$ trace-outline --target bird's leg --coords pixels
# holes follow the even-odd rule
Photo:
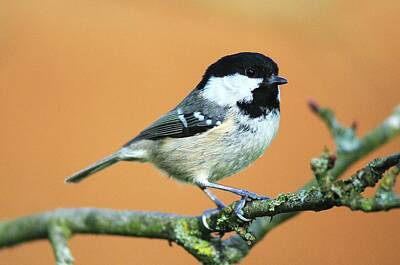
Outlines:
[[[206,188],[213,188],[222,190],[226,191],[231,192],[249,200],[266,200],[271,198],[263,196],[262,196],[255,194],[257,193],[250,192],[246,190],[235,188],[223,185],[217,183],[209,182],[203,182],[202,185]]]
[[[249,219],[244,217],[243,214],[243,209],[247,201],[258,200],[268,200],[269,198],[267,197],[258,195],[252,192],[223,185],[216,183],[206,181],[202,183],[202,186],[206,188],[213,188],[231,192],[240,196],[241,196],[241,200],[239,202],[235,207],[235,213],[238,217],[240,219],[247,222],[252,221]]]
[[[220,200],[209,190],[205,187],[203,186],[199,186],[208,197],[216,204],[217,208],[215,209],[209,209],[203,212],[202,217],[201,219],[203,224],[208,230],[213,231],[209,226],[207,222],[206,221],[209,216],[219,211],[225,207],[224,203]]]
[[[218,209],[221,209],[225,207],[224,203],[220,200],[209,190],[205,187],[200,187],[203,191],[216,205]]]

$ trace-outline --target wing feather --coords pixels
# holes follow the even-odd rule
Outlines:
[[[213,119],[213,117],[207,116],[198,111],[194,112],[186,112],[179,108],[173,110],[169,112],[140,133],[139,135],[130,141],[124,146],[126,146],[130,144],[135,141],[142,139],[154,140],[159,139],[166,137],[177,138],[189,137],[197,134],[205,132],[221,124],[222,120]]]
[[[125,146],[129,145],[133,142],[143,139],[154,140],[160,139],[168,137],[175,138],[180,138],[193,136],[197,134],[203,133],[221,124],[224,120],[227,109],[212,102],[204,100],[201,94],[201,90],[194,89],[176,108],[167,113],[144,130],[137,136],[127,143]]]

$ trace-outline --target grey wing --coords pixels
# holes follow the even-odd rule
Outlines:
[[[175,138],[179,138],[188,137],[201,133],[205,132],[215,127],[220,125],[223,121],[223,120],[220,114],[218,118],[211,117],[211,115],[206,115],[200,111],[196,111],[192,112],[187,110],[185,111],[181,108],[176,108],[165,115],[144,130],[136,137],[127,143],[125,146],[130,145],[132,142],[143,139],[155,140],[167,137]]]
[[[188,137],[205,132],[221,124],[224,120],[227,110],[227,109],[209,101],[204,101],[200,94],[201,92],[195,89],[174,109],[163,116],[144,130],[136,137],[123,146],[129,145],[133,142],[142,139],[155,140],[167,137],[178,138]]]

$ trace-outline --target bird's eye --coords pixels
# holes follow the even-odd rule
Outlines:
[[[256,70],[255,69],[250,67],[251,68],[247,68],[245,71],[246,76],[251,77],[252,77],[256,74]]]

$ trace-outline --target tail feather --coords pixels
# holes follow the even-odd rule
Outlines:
[[[72,175],[65,179],[65,183],[75,183],[79,182],[84,179],[97,172],[120,161],[119,156],[119,152],[117,152],[113,154],[104,158],[104,159],[98,161],[91,165]]]

